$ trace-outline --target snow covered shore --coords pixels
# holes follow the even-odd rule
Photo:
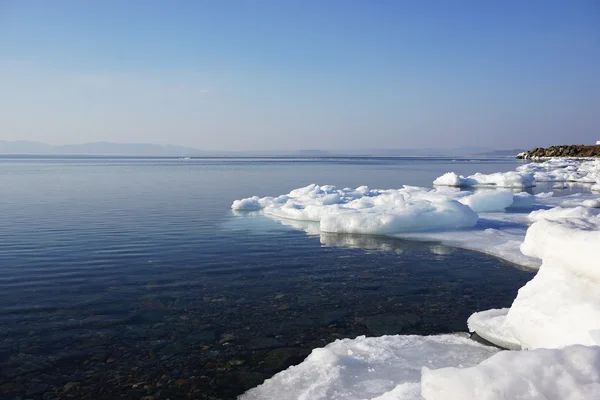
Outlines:
[[[510,309],[480,311],[468,319],[469,330],[504,348],[530,351],[502,351],[473,342],[459,334],[432,336],[390,336],[339,340],[313,352],[304,362],[276,375],[260,386],[247,392],[240,399],[375,399],[380,400],[423,399],[596,399],[600,397],[600,260],[597,254],[600,244],[600,196],[592,192],[600,186],[600,160],[551,159],[543,163],[526,164],[512,172],[464,177],[449,172],[436,180],[434,189],[411,187],[384,190],[311,185],[278,197],[255,197],[234,201],[232,209],[240,211],[260,211],[269,216],[297,221],[314,221],[310,233],[330,232],[388,236],[437,241],[450,245],[482,251],[531,268],[540,268],[535,277],[521,289]],[[549,194],[532,195],[521,191],[537,182],[575,182],[588,184],[590,192],[555,198]],[[448,186],[505,188],[464,191]]]

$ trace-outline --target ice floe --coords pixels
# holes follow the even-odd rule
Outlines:
[[[333,186],[310,185],[277,197],[253,197],[234,201],[231,208],[235,211],[258,211],[282,221],[297,221],[296,226],[310,234],[329,233],[345,233],[389,236],[416,240],[435,241],[448,245],[487,253],[530,268],[536,268],[541,264],[538,259],[523,255],[519,249],[529,223],[527,212],[533,209],[534,203],[543,203],[547,195],[535,196],[524,192],[518,193],[495,189],[480,189],[474,192],[445,187],[430,189],[408,186],[398,189],[377,190],[366,187],[337,189]],[[505,210],[519,211],[509,213]],[[285,222],[290,226],[294,222]]]
[[[471,208],[448,196],[435,190],[406,186],[401,189],[373,190],[366,187],[338,189],[332,185],[321,186],[313,184],[305,187],[293,190],[287,195],[276,197],[254,197],[235,201],[231,209],[253,211],[262,209],[265,214],[276,217],[295,220],[320,222],[320,231],[332,233],[349,233],[383,235],[391,235],[404,232],[451,230],[471,227],[476,224],[478,216]]]
[[[470,187],[491,187],[514,188],[526,188],[534,185],[534,174],[511,171],[504,173],[498,173],[486,174],[478,173],[465,177],[457,174],[453,172],[449,172],[437,178],[432,184],[439,186]]]

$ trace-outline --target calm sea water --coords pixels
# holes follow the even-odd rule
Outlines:
[[[402,333],[429,334],[466,330],[466,318],[476,310],[507,306],[531,275],[494,258],[433,243],[410,242],[386,238],[345,235],[311,236],[264,216],[232,214],[231,201],[253,195],[278,195],[311,183],[394,189],[406,185],[430,186],[435,177],[449,171],[465,174],[514,170],[518,161],[507,159],[356,158],[334,159],[165,159],[1,157],[0,166],[0,398],[151,398],[233,398],[284,368],[300,361],[313,349],[338,338]]]

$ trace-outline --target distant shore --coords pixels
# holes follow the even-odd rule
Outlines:
[[[534,148],[533,150],[520,153],[515,157],[518,159],[533,159],[538,158],[561,157],[600,157],[600,145],[561,145],[559,146],[553,146],[546,148]]]

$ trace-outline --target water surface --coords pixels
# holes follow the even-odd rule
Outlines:
[[[465,320],[473,311],[509,306],[517,290],[532,276],[499,260],[475,253],[439,245],[368,236],[334,235],[309,236],[283,223],[254,214],[237,216],[230,209],[232,200],[253,195],[278,195],[311,183],[396,189],[402,185],[430,186],[435,177],[449,171],[465,174],[514,170],[519,162],[508,159],[373,158],[294,159],[276,158],[252,159],[70,158],[0,157],[0,398],[143,398],[233,398],[282,369],[301,360],[312,350],[338,338],[362,335],[446,333],[466,329]]]

